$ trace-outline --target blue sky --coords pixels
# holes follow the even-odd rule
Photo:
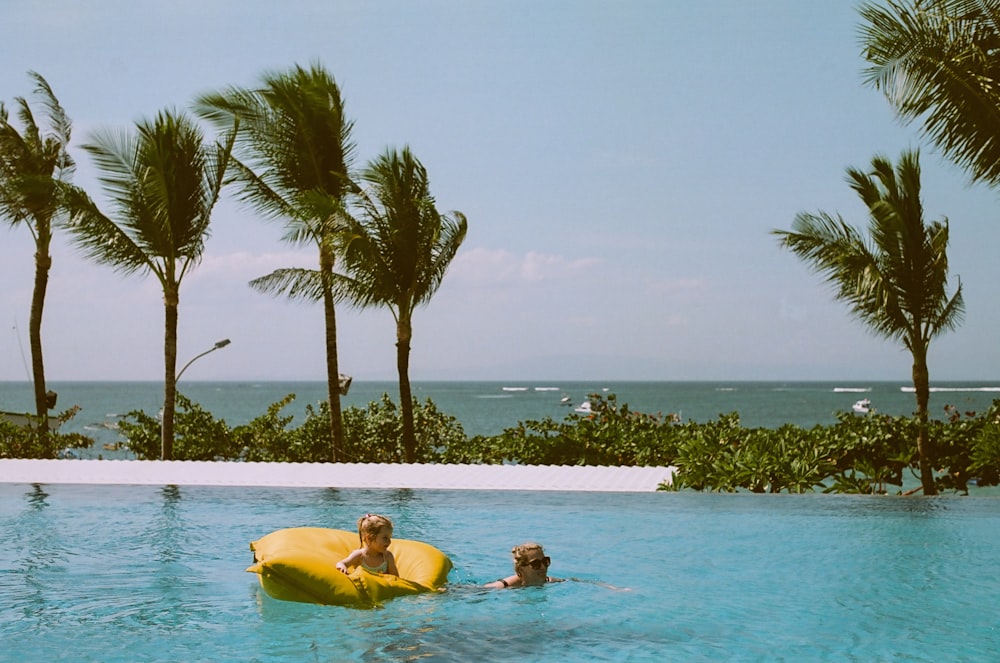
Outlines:
[[[427,167],[439,208],[467,214],[468,237],[434,300],[415,314],[410,378],[528,380],[910,380],[910,357],[900,345],[872,336],[833,299],[829,288],[792,254],[780,250],[770,230],[787,229],[799,211],[840,213],[856,226],[866,223],[863,209],[844,181],[845,167],[868,165],[877,152],[896,159],[904,148],[921,148],[926,219],[950,218],[952,274],[963,282],[967,313],[963,327],[936,340],[930,355],[931,379],[989,380],[1000,376],[995,250],[1000,230],[997,192],[969,180],[894,115],[879,93],[862,85],[855,2],[785,0],[686,2],[387,0],[378,2],[177,0],[171,3],[8,0],[1,25],[0,99],[31,95],[30,69],[45,76],[74,122],[75,181],[104,204],[89,158],[79,148],[96,128],[127,126],[168,106],[184,108],[200,93],[232,85],[253,86],[263,72],[319,61],[338,78],[354,123],[358,167],[388,147],[408,145]],[[233,344],[191,366],[185,380],[324,379],[322,308],[257,294],[246,282],[279,267],[315,265],[314,252],[281,244],[281,228],[226,199],[217,208],[204,260],[181,286],[179,364],[227,337]],[[163,311],[159,287],[154,278],[125,277],[82,259],[64,237],[56,240],[42,334],[49,380],[156,380],[162,378]],[[2,226],[0,241],[0,380],[24,380],[33,264],[31,235]],[[339,309],[340,366],[357,379],[395,379],[394,324],[390,312]]]

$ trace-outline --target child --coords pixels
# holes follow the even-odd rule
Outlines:
[[[552,582],[562,582],[564,579],[549,577],[547,573],[551,561],[540,544],[530,542],[512,548],[515,574],[485,585],[488,588],[508,588],[526,586],[541,585]]]
[[[358,530],[361,547],[350,553],[347,557],[336,564],[336,568],[345,574],[349,574],[352,567],[359,565],[364,569],[370,572],[399,575],[393,555],[388,549],[391,542],[393,527],[392,522],[386,517],[375,514],[366,514],[358,520]]]

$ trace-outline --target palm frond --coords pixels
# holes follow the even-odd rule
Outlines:
[[[445,215],[438,213],[431,195],[426,170],[407,147],[399,151],[390,149],[372,161],[359,176],[370,188],[356,196],[360,215],[345,230],[345,252],[346,270],[355,284],[349,295],[358,306],[384,306],[390,308],[399,320],[407,320],[415,307],[428,303],[439,287],[450,263],[464,239],[468,220],[460,213]]]
[[[200,128],[183,112],[164,110],[152,118],[138,121],[133,130],[107,129],[95,132],[83,147],[92,156],[99,171],[99,179],[114,211],[107,217],[86,196],[74,195],[73,215],[69,227],[89,258],[128,273],[148,267],[167,287],[176,288],[188,271],[200,261],[210,229],[211,212],[218,200],[229,166],[229,155],[234,139],[232,130],[213,143],[206,142]]]
[[[86,258],[95,262],[112,266],[117,271],[126,274],[152,269],[156,266],[135,242],[125,228],[104,215],[86,193],[77,187],[68,187],[65,194],[69,206],[72,211],[67,220],[66,226],[75,245],[82,250]]]
[[[7,108],[0,102],[0,216],[12,225],[27,225],[36,241],[48,242],[52,223],[58,220],[61,209],[59,194],[59,182],[69,181],[74,165],[67,151],[71,124],[48,85],[39,75],[29,72],[37,84],[36,92],[47,110],[50,127],[44,132],[37,122],[28,100],[22,97],[15,98],[16,115],[20,128],[11,122]]]
[[[45,78],[33,71],[29,71],[28,75],[36,81],[35,93],[41,98],[43,106],[46,110],[48,120],[53,132],[53,141],[58,147],[58,159],[57,166],[59,179],[68,180],[72,175],[75,169],[75,164],[67,148],[70,142],[72,133],[72,122],[61,105]]]
[[[320,271],[301,268],[280,268],[267,275],[251,280],[248,284],[256,291],[267,294],[276,295],[283,295],[291,299],[307,301],[321,301],[323,296],[322,277]]]
[[[870,171],[848,168],[848,182],[869,209],[868,238],[840,218],[825,213],[796,215],[791,231],[774,231],[783,246],[789,249],[815,270],[821,273],[834,288],[838,299],[848,304],[851,312],[877,334],[890,339],[901,339],[909,348],[924,347],[932,336],[959,323],[963,308],[960,290],[949,299],[946,292],[948,266],[946,249],[948,242],[948,221],[925,223],[920,198],[920,173],[918,152],[906,151],[894,167],[885,157],[875,156]]]
[[[859,9],[863,22],[860,32],[863,54],[869,64],[864,73],[865,82],[883,92],[900,117],[907,122],[920,120],[923,132],[935,142],[947,156],[971,173],[973,177],[994,184],[1000,182],[1000,59],[996,56],[1000,44],[1000,0],[933,0],[908,4],[891,0],[883,7],[868,3]]]

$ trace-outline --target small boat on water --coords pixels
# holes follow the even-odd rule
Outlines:
[[[852,407],[853,412],[857,414],[869,414],[875,410],[872,408],[870,399],[865,398],[855,402]]]
[[[21,413],[4,411],[0,411],[0,421],[4,421],[23,428],[29,428],[33,429],[38,427],[36,416],[28,413]],[[63,421],[54,417],[49,417],[48,422],[48,429],[51,431],[57,431]]]
[[[582,403],[574,409],[575,412],[583,414],[593,414],[594,412],[591,402],[589,400]]]

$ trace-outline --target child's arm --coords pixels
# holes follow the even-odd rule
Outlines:
[[[399,573],[397,568],[393,554],[387,550],[385,553],[387,564],[386,573],[394,575],[398,577]]]
[[[363,549],[358,549],[350,553],[346,558],[336,563],[336,568],[344,574],[349,574],[350,568],[357,565],[363,553]]]

